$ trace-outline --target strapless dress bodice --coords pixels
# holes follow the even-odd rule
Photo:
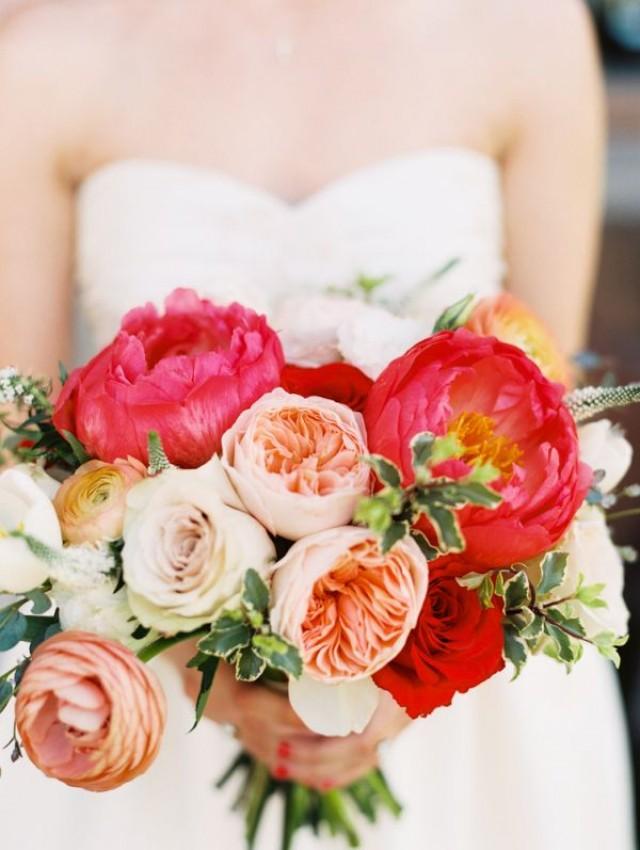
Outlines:
[[[298,204],[290,204],[267,191],[211,169],[164,161],[141,159],[118,160],[95,171],[81,184],[77,199],[76,275],[80,310],[97,345],[108,341],[126,310],[149,300],[158,303],[176,286],[189,286],[221,303],[237,300],[268,313],[283,295],[352,285],[360,275],[386,279],[374,296],[402,312],[436,314],[449,303],[470,291],[485,295],[499,290],[503,273],[501,185],[498,165],[486,155],[462,148],[441,148],[395,157],[357,170],[334,181]],[[455,260],[453,268],[434,282],[434,273]]]

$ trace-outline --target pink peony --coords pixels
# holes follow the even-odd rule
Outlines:
[[[395,462],[402,470],[406,482],[413,480],[410,441],[416,433],[454,434],[463,450],[458,462],[438,471],[456,478],[480,465],[493,465],[496,475],[491,485],[500,491],[504,502],[495,510],[467,507],[458,514],[466,542],[466,558],[486,566],[508,565],[531,558],[551,548],[563,535],[586,495],[592,476],[590,468],[579,461],[576,426],[563,401],[563,387],[546,379],[532,360],[514,346],[461,329],[454,332],[443,332],[421,342],[390,364],[371,388],[365,412],[370,450]]]
[[[88,363],[71,374],[56,403],[53,421],[59,431],[68,430],[77,437],[91,455],[108,462],[128,455],[147,462],[147,434],[154,429],[160,434],[169,459],[180,467],[196,467],[202,465],[219,449],[221,436],[243,410],[279,383],[284,360],[279,339],[264,318],[238,304],[219,308],[190,290],[178,289],[165,300],[166,312],[161,317],[151,303],[126,314],[116,339]]]
[[[16,723],[26,752],[32,762],[47,775],[70,785],[92,791],[107,791],[118,787],[145,772],[156,757],[164,731],[166,710],[164,694],[154,674],[129,650],[118,643],[85,632],[71,631],[61,633],[43,643],[35,652],[20,685],[16,703]]]

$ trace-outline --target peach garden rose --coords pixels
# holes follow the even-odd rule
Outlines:
[[[222,463],[245,508],[273,534],[294,540],[325,529],[343,525],[351,521],[358,499],[370,489],[370,469],[361,459],[367,451],[365,430],[362,416],[341,403],[318,397],[303,397],[277,389],[263,397],[241,415],[222,439]]]
[[[16,703],[16,723],[24,748],[31,761],[48,776],[70,785],[92,791],[109,791],[137,777],[147,770],[157,755],[165,726],[166,712],[165,698],[155,674],[139,661],[133,653],[118,643],[84,632],[70,631],[61,633],[46,641],[36,650],[21,682]]]
[[[303,657],[305,673],[300,681],[290,680],[290,697],[294,708],[311,729],[322,734],[343,734],[364,728],[377,702],[377,693],[370,678],[399,653],[416,623],[426,595],[428,582],[428,565],[417,544],[411,538],[400,541],[386,555],[381,552],[378,537],[368,529],[349,526],[324,531],[298,541],[276,566],[272,583],[273,605],[271,620],[274,630],[298,647]]]
[[[127,493],[131,487],[146,477],[146,469],[140,461],[130,457],[126,460],[119,459],[111,463],[92,460],[80,466],[60,487],[54,499],[54,506],[58,515],[65,542],[73,544],[93,543],[105,540],[115,540],[122,535]]]

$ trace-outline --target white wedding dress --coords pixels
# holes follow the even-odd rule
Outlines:
[[[190,286],[220,302],[235,299],[268,312],[282,295],[351,284],[359,274],[390,277],[377,294],[411,313],[431,315],[471,290],[484,295],[498,291],[502,275],[502,202],[499,170],[493,161],[469,150],[448,148],[397,157],[360,170],[334,182],[300,204],[290,205],[262,190],[213,171],[167,162],[132,160],[107,165],[85,181],[78,196],[77,265],[79,312],[93,345],[108,341],[126,309],[150,300],[158,302],[176,286]],[[549,659],[535,659],[513,685],[508,670],[413,726],[383,751],[384,767],[406,811],[400,820],[385,819],[374,829],[361,827],[365,850],[629,850],[633,847],[630,775],[620,697],[613,669],[589,651],[570,677]],[[167,734],[160,757],[146,776],[113,793],[97,795],[71,789],[46,779],[25,760],[10,766],[7,751],[1,757],[0,802],[2,847],[57,850],[177,850],[190,848],[243,850],[242,818],[229,811],[230,796],[211,787],[235,751],[236,743],[208,721],[188,736],[193,707],[182,694],[178,674],[161,660],[156,665],[166,687],[170,708]],[[258,844],[259,850],[278,850],[280,812],[276,803],[269,810]],[[316,839],[306,832],[298,839],[297,850],[343,847],[340,839]],[[436,282],[424,283],[454,257],[461,262]],[[0,731],[8,740],[10,720],[6,711]]]

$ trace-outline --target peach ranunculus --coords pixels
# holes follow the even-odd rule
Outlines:
[[[367,452],[365,427],[361,416],[343,404],[319,397],[303,397],[277,389],[264,396],[240,416],[222,439],[222,462],[245,508],[272,533],[293,540],[350,522],[358,500],[370,488],[370,469],[361,457]]]
[[[481,299],[475,307],[466,325],[468,329],[481,336],[493,336],[504,342],[514,345],[524,351],[536,364],[548,380],[560,382],[568,387],[573,383],[568,361],[563,355],[551,334],[535,314],[523,303],[507,292],[495,296]]]
[[[122,536],[127,494],[130,488],[146,477],[146,469],[142,463],[130,457],[126,460],[117,459],[113,464],[93,459],[79,467],[74,474],[65,480],[54,498],[54,506],[58,515],[65,542],[72,544],[94,543],[105,540],[114,540]]]
[[[428,565],[417,544],[409,538],[399,542],[386,554],[381,553],[379,538],[368,529],[349,526],[325,531],[299,540],[276,566],[272,582],[272,607],[271,622],[274,630],[299,648],[304,662],[304,674],[299,681],[291,680],[289,690],[292,705],[309,727],[322,734],[345,734],[365,727],[377,702],[377,693],[370,678],[400,652],[417,621],[427,592]]]
[[[132,652],[116,642],[80,631],[58,633],[38,647],[19,687],[16,704],[16,723],[25,749],[31,761],[45,774],[66,784],[92,791],[106,791],[114,789],[144,773],[157,755],[165,726],[166,706],[164,694],[156,677]]]

